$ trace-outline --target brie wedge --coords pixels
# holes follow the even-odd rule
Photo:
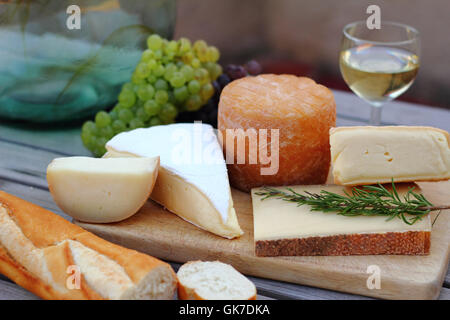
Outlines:
[[[50,191],[54,200],[61,209],[69,215],[80,221],[96,223],[107,223],[121,221],[136,213],[148,199],[155,184],[159,165],[159,157],[128,159],[100,159],[84,157],[55,158],[47,167],[47,179]]]
[[[364,127],[339,127],[330,129],[330,141],[334,183],[341,185],[358,185],[391,182],[391,178],[396,182],[401,182],[427,180],[441,180],[450,178],[450,144],[448,132],[439,129],[428,127],[419,127],[397,126],[375,127],[366,126]]]
[[[160,156],[160,167],[156,183],[150,198],[162,205],[167,209],[187,221],[201,228],[226,238],[234,238],[239,236],[243,233],[239,225],[233,205],[226,166],[221,147],[211,125],[196,123],[192,124],[184,123],[158,126],[144,129],[138,129],[120,134],[111,139],[106,145],[107,152],[104,157],[147,157]]]

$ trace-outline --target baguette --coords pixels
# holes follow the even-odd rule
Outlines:
[[[4,192],[0,191],[0,272],[24,288],[44,299],[172,299],[175,292],[177,279],[170,265],[150,256],[118,246],[100,238],[69,222],[57,215],[43,208]],[[79,282],[74,281],[78,270]]]
[[[254,284],[230,265],[217,261],[204,262],[202,261],[191,261],[181,266],[177,273],[179,281],[178,288],[178,298],[181,300],[256,300],[256,288]]]

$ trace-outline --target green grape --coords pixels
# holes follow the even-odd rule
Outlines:
[[[184,53],[181,59],[185,64],[192,64],[192,60],[195,58],[193,52],[191,51],[187,51],[189,52]]]
[[[112,122],[112,128],[116,134],[122,132],[126,130],[126,126],[125,122],[119,119]]]
[[[116,109],[115,111],[114,109],[110,111],[109,114],[109,115],[111,119],[111,121],[117,120],[118,119],[118,115]]]
[[[178,42],[173,40],[168,42],[164,49],[165,53],[169,55],[173,53],[175,55],[177,53],[178,49]]]
[[[156,34],[152,34],[154,35],[149,36],[147,40],[147,45],[149,49],[154,50],[158,50],[162,48],[163,42],[162,38],[158,35]]]
[[[159,113],[161,109],[161,107],[156,101],[152,99],[145,102],[144,107],[145,112],[150,116],[153,116]]]
[[[190,93],[195,94],[199,92],[201,87],[200,83],[196,79],[192,80],[188,83],[188,88]]]
[[[194,70],[191,66],[187,65],[184,65],[180,70],[180,71],[184,76],[187,82],[193,79],[194,75]]]
[[[201,62],[207,62],[208,60],[208,58],[207,49],[203,49],[197,52],[197,57],[200,61]]]
[[[209,73],[212,80],[216,80],[222,73],[223,71],[221,65],[215,63],[212,69]]]
[[[213,72],[213,71],[215,64],[214,62],[209,61],[202,64],[203,68],[207,70],[207,71],[210,76]]]
[[[132,111],[128,109],[122,109],[124,110],[120,110],[118,114],[120,120],[124,122],[126,124],[130,122],[134,117],[134,115]]]
[[[222,73],[222,68],[217,62],[220,57],[220,52],[216,47],[207,45],[206,41],[200,40],[193,43],[187,38],[169,41],[155,34],[147,38],[148,49],[143,51],[140,60],[132,74],[130,82],[123,84],[117,103],[109,113],[102,111],[97,114],[94,121],[89,121],[83,124],[81,135],[82,143],[98,157],[105,153],[105,143],[116,134],[132,129],[171,123],[175,120],[179,110],[197,111],[214,95],[214,88],[211,81],[217,79]]]
[[[133,120],[132,118],[129,124],[130,129],[135,129],[144,127],[144,125],[143,121],[138,118],[134,118]]]
[[[203,40],[198,40],[194,42],[193,49],[195,52],[196,53],[198,54],[198,52],[203,50],[207,50],[208,47],[206,42]]]
[[[197,56],[197,57],[201,62],[205,62],[208,61],[208,47],[205,41],[201,40],[199,40],[194,43],[194,51]]]
[[[173,118],[174,120],[178,113],[178,112],[176,108],[173,104],[169,103],[165,103],[162,107],[160,112],[159,115],[160,119],[165,123],[173,121]]]
[[[167,91],[161,90],[157,90],[155,94],[155,101],[161,105],[167,102],[169,97]]]
[[[181,56],[182,55],[187,52],[191,50],[191,43],[189,39],[185,38],[181,38],[177,41],[179,42],[178,52]]]
[[[82,130],[81,134],[81,138],[83,143],[88,149],[92,149],[95,145],[95,143],[93,143],[94,139],[95,139],[93,135],[88,131],[84,130]]]
[[[207,57],[208,61],[214,62],[218,61],[220,57],[220,53],[218,49],[214,46],[210,46],[207,50]]]
[[[136,101],[136,97],[133,91],[127,90],[122,90],[118,98],[119,102],[123,107],[128,108],[132,107],[135,103]]]
[[[153,58],[154,56],[154,52],[151,50],[150,49],[146,49],[143,53],[141,57],[142,62],[143,61],[147,61]]]
[[[142,62],[138,64],[135,71],[136,76],[143,79],[147,77],[150,74],[151,70],[148,64],[144,62]]]
[[[122,86],[122,90],[132,90],[130,91],[134,90],[134,86],[133,83],[126,83]]]
[[[156,59],[158,61],[162,59],[163,55],[164,55],[162,50],[155,50],[154,53],[154,59]]]
[[[157,61],[154,59],[150,59],[149,61],[148,59],[147,65],[151,71],[155,69],[158,65]]]
[[[135,71],[132,75],[131,80],[132,84],[137,85],[144,83],[145,83],[145,79],[140,77],[140,76],[137,75]]]
[[[160,121],[159,117],[155,116],[151,118],[149,122],[149,125],[152,126],[157,126],[162,124],[161,119]]]
[[[93,148],[93,152],[97,157],[101,157],[106,151],[105,145],[107,142],[109,140],[103,137],[97,137],[95,141],[95,147]]]
[[[158,77],[159,77],[163,76],[165,72],[165,67],[161,64],[157,64],[159,65],[154,68],[156,69],[153,69],[153,74]]]
[[[204,68],[199,68],[194,71],[194,78],[202,84],[204,84],[210,81],[209,76],[209,75],[208,71]]]
[[[201,108],[201,107],[203,103],[202,99],[199,94],[194,94],[190,96],[186,102],[186,109],[189,111],[195,111]]]
[[[101,111],[97,113],[95,117],[95,123],[98,128],[102,128],[106,127],[111,123],[111,119],[109,115],[105,111]]]
[[[189,95],[189,91],[187,87],[185,86],[181,86],[181,87],[174,89],[174,95],[175,99],[177,102],[181,102],[185,101],[188,97]]]
[[[96,135],[97,131],[97,128],[94,122],[92,121],[87,121],[83,124],[82,128],[82,132],[87,132],[93,135]]]
[[[177,69],[179,70],[186,65],[180,60],[179,59],[176,63]]]
[[[191,61],[191,63],[190,63],[193,68],[199,68],[201,65],[201,63],[199,59],[195,58],[194,57]]]
[[[99,130],[99,132],[102,137],[104,137],[109,140],[110,139],[114,136],[114,132],[113,128],[109,125],[105,127],[104,127]]]
[[[144,85],[140,85],[137,91],[137,95],[140,100],[146,101],[153,98],[155,91],[155,90],[151,84],[148,84]]]
[[[214,90],[215,92],[213,85],[210,83],[206,83],[206,84],[202,86],[200,93],[201,96],[204,102],[208,101],[214,94]]]
[[[136,113],[137,118],[144,122],[144,123],[150,119],[150,115],[148,115],[144,108],[144,107],[140,108],[139,108]]]
[[[156,90],[168,90],[169,88],[169,86],[167,82],[163,79],[159,79],[155,82],[154,86]]]
[[[158,77],[156,76],[157,75],[151,74],[147,77],[147,82],[151,84],[154,84],[158,79]]]
[[[168,52],[170,53],[166,53],[166,55],[162,57],[162,62],[166,64],[173,63],[173,62],[175,59],[175,57],[176,53],[174,52]]]
[[[185,77],[184,77],[183,73],[179,72],[174,72],[170,81],[170,83],[174,88],[178,88],[184,85],[186,81]]]
[[[175,98],[174,93],[171,89],[169,92],[168,90],[168,102],[173,103],[171,104],[176,104],[176,102],[177,102]]]
[[[177,72],[177,68],[175,64],[171,63],[168,63],[165,68],[164,79],[168,81],[170,81],[170,80],[175,72]]]

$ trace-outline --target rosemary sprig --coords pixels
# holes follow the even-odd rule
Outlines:
[[[387,222],[397,217],[403,220],[406,224],[411,225],[420,220],[432,211],[450,209],[450,206],[435,206],[429,201],[422,194],[414,192],[415,187],[410,187],[402,199],[398,193],[394,182],[392,182],[392,191],[390,191],[381,184],[370,186],[364,186],[360,188],[353,187],[351,193],[344,191],[344,196],[324,190],[319,193],[312,193],[305,191],[305,194],[301,194],[295,191],[291,188],[287,188],[287,191],[282,191],[275,188],[267,187],[263,187],[264,191],[256,192],[257,195],[263,196],[262,200],[273,198],[281,199],[285,201],[293,202],[300,206],[305,204],[311,206],[311,211],[334,212],[340,215],[349,216],[387,216]]]

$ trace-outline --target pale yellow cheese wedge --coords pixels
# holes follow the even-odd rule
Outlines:
[[[403,182],[429,180],[441,180],[450,178],[450,145],[448,132],[436,128],[426,127],[392,126],[378,127],[363,126],[361,127],[339,127],[330,129],[330,139],[332,163],[334,182],[340,185],[359,185],[391,182],[392,178],[396,182]]]
[[[107,223],[121,221],[135,214],[142,206],[149,197],[154,187],[158,172],[159,164],[159,157],[149,158],[122,158],[100,159],[84,157],[55,158],[47,168],[47,177],[49,188],[54,200],[63,211],[77,220],[95,223]]]

